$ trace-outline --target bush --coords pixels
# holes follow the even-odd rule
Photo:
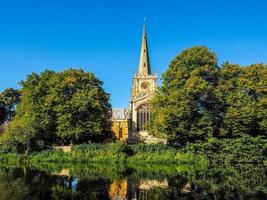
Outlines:
[[[75,157],[84,159],[91,162],[124,162],[125,160],[126,155],[124,151],[125,145],[120,143],[116,143],[118,144],[88,144],[78,145],[74,145],[71,150],[71,154]]]
[[[162,144],[136,144],[134,145],[130,145],[130,147],[133,151],[133,153],[139,153],[143,152],[141,153],[150,152],[158,152],[171,151],[175,151],[175,149],[173,147]]]
[[[12,150],[9,146],[2,144],[0,146],[0,154],[5,154],[13,152],[12,151]]]
[[[245,136],[240,138],[234,139],[212,139],[207,142],[203,143],[187,144],[186,150],[197,154],[202,153],[206,155],[210,160],[216,161],[236,163],[240,162],[253,163],[261,163],[266,159],[267,145],[266,146],[267,141],[263,136],[255,137]]]

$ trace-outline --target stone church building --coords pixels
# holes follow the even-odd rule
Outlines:
[[[131,97],[128,109],[113,109],[112,114],[112,129],[115,135],[116,139],[124,141],[133,142],[143,142],[147,143],[159,141],[149,133],[148,128],[150,121],[150,114],[149,101],[157,89],[157,73],[151,73],[151,69],[149,57],[148,45],[147,38],[146,27],[145,23],[144,23],[139,64],[138,73],[134,73],[133,77]]]

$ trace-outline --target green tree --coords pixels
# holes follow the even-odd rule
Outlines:
[[[243,67],[236,65],[225,63],[222,67],[220,71],[220,79],[218,87],[222,95],[222,99],[225,103],[225,110],[224,115],[223,124],[221,128],[221,136],[232,138],[248,135],[255,136],[259,135],[263,135],[267,136],[267,66],[263,64],[252,65],[247,67]]]
[[[32,125],[31,125],[30,121],[27,121],[31,118],[27,118],[25,117],[23,118],[19,118],[8,123],[6,127],[5,126],[5,131],[3,137],[1,138],[1,142],[9,147],[11,147],[11,149],[16,151],[20,153],[21,152],[25,152],[26,154],[30,151],[35,149],[39,147],[35,146],[37,145],[36,141],[37,141],[36,135]]]
[[[6,119],[6,112],[5,105],[0,99],[0,125],[4,123]]]
[[[184,51],[173,60],[168,69],[163,75],[162,86],[151,102],[153,115],[150,129],[156,135],[167,138],[169,143],[183,146],[187,143],[194,143],[207,140],[209,138],[232,138],[267,136],[267,65],[259,64],[243,67],[235,64],[225,63],[220,67],[217,66],[217,60],[215,54],[211,52],[205,47],[195,47]]]
[[[0,95],[0,124],[6,121],[10,121],[15,115],[15,110],[16,106],[19,102],[20,98],[20,91],[12,88],[7,88],[7,89],[3,91]]]
[[[8,135],[7,138],[13,138],[21,136],[21,140],[25,142],[14,140],[19,144],[24,146],[24,152],[28,149],[32,150],[45,147],[52,144],[62,144],[81,143],[90,141],[95,142],[101,142],[109,138],[111,133],[110,111],[111,107],[109,101],[109,96],[102,87],[103,82],[96,78],[92,72],[87,73],[82,70],[69,69],[62,72],[57,72],[47,70],[39,74],[34,73],[28,76],[26,80],[21,82],[22,89],[21,90],[22,95],[21,100],[17,107],[16,115],[10,127],[4,132]],[[22,122],[28,122],[24,127],[27,131],[19,131]],[[26,147],[29,143],[30,148]]]
[[[205,47],[199,46],[184,51],[172,61],[167,71],[163,75],[162,85],[152,102],[152,110],[153,114],[151,126],[151,131],[156,135],[165,137],[171,144],[184,146],[188,142],[196,142],[206,140],[214,135],[218,134],[219,128],[222,105],[218,91],[216,90],[216,86],[218,83],[218,74],[217,59],[215,54],[211,52]]]

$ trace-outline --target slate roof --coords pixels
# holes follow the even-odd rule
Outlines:
[[[112,120],[123,120],[128,119],[128,110],[123,108],[118,108],[116,109],[112,109]]]

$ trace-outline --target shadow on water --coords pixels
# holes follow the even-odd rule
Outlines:
[[[44,199],[140,199],[144,200],[167,199],[267,199],[267,169],[262,165],[253,164],[225,165],[220,165],[212,164],[207,167],[202,167],[186,165],[182,165],[178,166],[174,165],[139,165],[120,166],[104,164],[85,165],[64,165],[52,164],[40,165],[36,166],[29,166],[21,167],[0,165],[0,196],[1,200]]]

